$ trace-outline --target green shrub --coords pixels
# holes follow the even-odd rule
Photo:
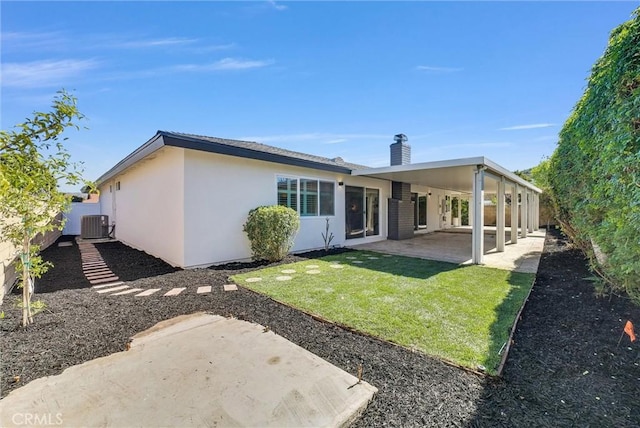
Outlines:
[[[245,223],[243,229],[247,234],[251,244],[252,257],[256,260],[260,260],[265,259],[269,261],[276,261],[281,260],[286,256],[293,245],[295,235],[299,228],[299,218],[297,212],[291,208],[275,205],[277,206],[262,206],[251,210]]]
[[[589,258],[593,269],[612,287],[625,290],[636,302],[640,302],[640,192],[640,9],[636,9],[631,19],[612,31],[606,51],[593,67],[585,92],[561,130],[559,144],[549,162],[548,182],[558,218],[564,231]],[[606,256],[598,262],[595,256],[594,245]]]

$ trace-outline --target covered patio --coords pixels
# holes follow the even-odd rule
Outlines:
[[[352,171],[352,175],[372,177],[392,181],[392,187],[398,190],[393,197],[396,207],[412,203],[405,196],[410,185],[440,188],[454,195],[469,199],[469,214],[470,232],[457,236],[443,231],[425,235],[416,235],[410,230],[395,235],[411,238],[365,244],[360,247],[379,246],[378,251],[383,251],[383,247],[402,249],[406,252],[412,247],[426,258],[463,263],[483,264],[515,268],[523,264],[519,260],[526,258],[525,254],[538,251],[530,248],[529,241],[539,242],[541,252],[544,239],[539,232],[539,196],[542,191],[532,184],[485,157],[468,158],[375,168]],[[490,229],[484,226],[485,193],[496,194],[496,226]],[[408,222],[406,218],[397,218],[396,228],[411,227],[412,222]],[[507,207],[510,211],[510,225],[506,226],[505,215]],[[406,215],[410,210],[396,210]],[[507,194],[511,203],[507,206]],[[519,244],[519,239],[528,241]]]
[[[462,264],[471,264],[472,260],[470,256],[472,244],[471,228],[463,227],[443,231],[421,234],[416,234],[414,238],[405,240],[387,240],[357,245],[352,248],[356,249],[376,251],[384,254],[390,254]],[[498,252],[496,246],[496,228],[485,227],[484,236],[484,246],[485,250],[483,262],[485,266],[525,273],[536,273],[544,245],[545,231],[537,230],[528,234],[527,239],[518,241],[515,245],[510,242],[510,230],[506,231],[507,241],[504,251]]]

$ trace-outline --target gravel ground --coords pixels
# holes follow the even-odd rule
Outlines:
[[[57,374],[69,366],[125,349],[130,337],[162,320],[200,310],[259,323],[354,375],[360,363],[364,368],[364,378],[380,390],[356,426],[571,426],[632,427],[640,425],[640,346],[624,336],[621,344],[616,346],[627,318],[640,325],[640,309],[622,297],[595,298],[584,259],[554,231],[547,238],[536,282],[515,336],[515,341],[501,379],[488,379],[444,364],[438,360],[327,324],[243,288],[235,292],[223,292],[222,287],[230,275],[260,267],[254,263],[236,263],[212,269],[177,270],[146,254],[117,243],[95,244],[114,273],[132,287],[169,289],[173,287],[188,287],[177,297],[104,296],[93,291],[82,274],[78,248],[52,246],[42,254],[56,266],[37,283],[37,298],[46,302],[47,307],[26,330],[19,327],[20,312],[12,306],[17,296],[7,295],[1,309],[6,317],[0,321],[1,379],[2,396],[36,378]],[[323,253],[309,253],[303,256],[289,256],[283,263],[319,256]],[[199,285],[214,285],[212,294],[195,294]]]

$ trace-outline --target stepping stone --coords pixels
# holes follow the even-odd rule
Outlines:
[[[212,290],[212,286],[199,286],[197,289],[197,294],[210,293]]]
[[[142,297],[149,296],[161,290],[160,288],[155,288],[157,289],[148,289],[136,295],[135,297]]]
[[[251,278],[247,278],[245,281],[250,283],[262,281],[262,278],[260,277],[249,277]]]
[[[103,279],[89,280],[89,281],[91,285],[96,285],[105,283],[110,282],[116,281],[120,278],[116,276],[111,276],[113,277],[101,278]]]
[[[357,257],[351,256],[346,256],[346,259],[354,260],[358,258]]]
[[[316,269],[320,267],[317,265],[307,265],[306,268],[309,269]]]
[[[374,256],[370,256],[369,258],[368,256],[368,259],[373,260],[378,260],[379,258]]]
[[[176,296],[186,289],[186,287],[182,287],[180,288],[174,288],[163,295],[165,296]]]
[[[237,285],[235,284],[227,284],[223,285],[223,290],[226,291],[234,291],[238,290]]]
[[[292,277],[290,276],[279,276],[275,278],[278,281],[288,281],[292,279]]]
[[[86,277],[106,274],[113,274],[113,273],[110,269],[106,268],[100,268],[102,269],[84,270],[83,271]]]
[[[309,274],[319,274],[322,272],[319,270],[311,269],[313,270],[307,270],[306,273]]]
[[[336,269],[340,269],[344,268],[344,265],[337,264],[334,264],[330,265],[330,267]]]
[[[126,285],[122,285],[116,287],[108,288],[97,290],[96,291],[96,292],[101,294],[106,293],[122,290],[130,288],[130,287]]]
[[[364,261],[357,260],[353,260],[352,263],[357,264],[362,264],[363,262]]]
[[[116,296],[129,294],[134,293],[140,291],[142,291],[142,289],[138,288],[133,288],[112,294],[112,296]]]
[[[106,266],[102,266],[104,267],[100,267],[86,268],[82,270],[88,275],[94,275],[107,272],[112,273],[111,269],[110,269]]]
[[[66,241],[58,243],[58,247],[69,247],[73,245],[73,243],[69,241]]]
[[[97,285],[90,288],[94,289],[98,289],[116,286],[119,285],[124,284],[124,282],[120,281],[116,281],[118,282],[114,282],[105,284]]]
[[[383,255],[383,257],[393,257],[393,255],[388,254],[384,254],[386,255]]]
[[[112,273],[112,272],[109,268],[105,266],[106,267],[101,267],[89,268],[83,269],[83,272],[87,275],[95,275],[105,273]]]
[[[83,263],[83,268],[94,268],[105,267],[107,266],[105,262],[101,262]]]
[[[110,272],[106,272],[98,274],[85,275],[86,277],[89,281],[102,279],[114,277],[114,275],[113,273],[109,271]]]
[[[288,274],[296,273],[296,270],[292,269],[285,269],[281,271],[281,273]]]

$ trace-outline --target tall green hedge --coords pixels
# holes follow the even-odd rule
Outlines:
[[[592,266],[612,287],[625,289],[636,301],[640,303],[640,8],[635,10],[631,19],[612,31],[607,49],[594,65],[585,92],[561,131],[558,147],[550,159],[548,180],[558,217],[565,231],[579,247],[583,249],[592,262]],[[593,249],[594,242],[606,256],[605,263],[597,263]]]

